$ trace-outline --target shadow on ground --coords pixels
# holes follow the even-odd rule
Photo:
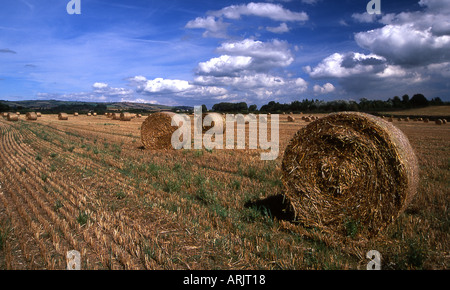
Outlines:
[[[286,197],[282,194],[271,196],[266,198],[254,201],[248,201],[243,205],[247,208],[253,208],[259,211],[263,214],[268,214],[274,218],[281,220],[289,221],[293,221],[295,217],[295,213]]]

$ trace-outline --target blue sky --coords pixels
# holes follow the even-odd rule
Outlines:
[[[47,99],[89,101],[126,101],[178,105],[196,105],[205,104],[210,108],[214,103],[243,101],[260,106],[273,100],[285,103],[306,98],[325,100],[343,99],[356,100],[362,98],[386,100],[396,95],[422,93],[428,98],[438,97],[450,102],[450,0],[413,0],[393,1],[381,0],[381,15],[371,15],[366,12],[367,0],[347,0],[341,1],[319,0],[225,1],[140,0],[136,1],[102,0],[81,0],[81,14],[67,14],[66,7],[70,0],[0,0],[0,99],[9,100]]]

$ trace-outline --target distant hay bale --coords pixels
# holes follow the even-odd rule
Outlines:
[[[173,149],[171,142],[172,134],[177,130],[177,126],[171,126],[172,118],[176,113],[168,112],[158,112],[151,115],[145,119],[141,126],[141,141],[143,145],[147,149]]]
[[[289,115],[287,118],[287,121],[290,122],[295,122],[295,118],[293,116]]]
[[[311,118],[309,117],[305,117],[304,120],[306,122],[311,122]]]
[[[416,156],[406,136],[392,124],[374,116],[362,113],[349,112],[331,114],[312,123],[298,131],[287,146],[282,161],[283,182],[285,189],[285,194],[295,212],[296,220],[307,226],[317,227],[329,233],[347,235],[349,224],[358,225],[360,235],[373,236],[395,220],[406,207],[416,193],[418,181],[418,164]]]
[[[119,113],[113,113],[112,118],[114,120],[120,120],[120,118],[121,114]]]
[[[123,121],[131,121],[132,117],[133,118],[131,113],[125,112],[124,112],[120,114],[120,120]]]
[[[391,117],[389,117],[388,120],[388,122],[393,122],[393,118]]]
[[[93,115],[89,112],[88,111],[87,116],[91,116]]]
[[[7,118],[8,121],[18,121],[19,119],[19,115],[18,115],[15,113],[8,113]]]
[[[26,115],[26,119],[29,120],[37,120],[38,117],[36,113],[34,112],[27,112]]]
[[[137,114],[137,118],[141,118],[142,116],[142,114]]]
[[[21,114],[20,112],[16,112],[16,113],[19,117]]]
[[[41,112],[38,112],[36,113],[37,117],[42,117],[42,116]]]
[[[430,122],[429,121],[429,119],[428,118],[424,118],[423,122],[424,121],[426,123]]]
[[[9,117],[8,116],[8,114],[9,113],[6,112],[2,113],[2,116],[5,118]]]
[[[68,114],[64,113],[59,113],[58,115],[58,119],[61,120],[68,120]]]
[[[79,113],[75,112],[73,115],[76,117],[77,116],[79,116]]]
[[[443,123],[444,122],[440,119],[436,119],[438,120],[435,120],[435,124],[438,125],[442,125]]]
[[[97,116],[97,113],[95,112],[94,111],[93,116]]]
[[[442,119],[442,123],[445,124],[447,124],[447,120],[446,119]]]

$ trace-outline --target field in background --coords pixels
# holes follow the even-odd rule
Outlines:
[[[144,119],[134,119],[130,122],[115,121],[102,116],[88,117],[84,115],[60,122],[55,115],[45,115],[36,121],[25,121],[23,115],[18,123],[0,120],[0,269],[65,269],[65,252],[75,249],[81,253],[81,269],[365,269],[369,261],[365,256],[368,251],[377,250],[382,254],[382,269],[449,269],[449,234],[450,126],[419,122],[394,122],[409,138],[419,158],[421,174],[418,194],[405,212],[375,240],[359,241],[357,225],[349,225],[348,234],[343,240],[325,236],[313,228],[307,229],[290,222],[291,214],[283,203],[280,165],[284,148],[296,131],[307,124],[297,114],[295,123],[287,122],[287,116],[280,114],[280,155],[275,161],[260,161],[260,150],[198,150],[152,151],[142,149],[140,141],[140,127]]]
[[[450,106],[429,106],[431,107],[418,108],[399,111],[384,112],[380,112],[380,114],[387,116],[393,115],[398,116],[408,116],[412,117],[417,116],[445,116],[450,117]]]

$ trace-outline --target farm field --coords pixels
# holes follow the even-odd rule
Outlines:
[[[382,254],[382,269],[449,269],[450,253],[450,221],[448,211],[450,203],[450,128],[448,124],[439,126],[431,122],[394,122],[408,137],[419,159],[420,179],[418,192],[406,211],[375,239],[366,240],[353,231],[339,239],[291,222],[292,214],[282,198],[283,190],[280,167],[284,149],[296,131],[308,124],[297,114],[295,122],[287,122],[287,115],[280,115],[280,155],[275,161],[261,161],[260,150],[144,150],[140,141],[140,128],[145,117],[127,122],[112,120],[104,116],[70,116],[68,121],[59,121],[57,115],[44,115],[36,121],[26,121],[23,115],[17,123],[0,118],[0,269],[66,269],[66,251],[75,250],[81,252],[81,269],[366,269],[368,251],[377,250]]]
[[[429,116],[450,116],[450,106],[429,106],[431,107],[417,108],[404,110],[400,111],[384,112],[379,113],[388,116],[392,115],[405,116],[424,116],[422,115]]]

